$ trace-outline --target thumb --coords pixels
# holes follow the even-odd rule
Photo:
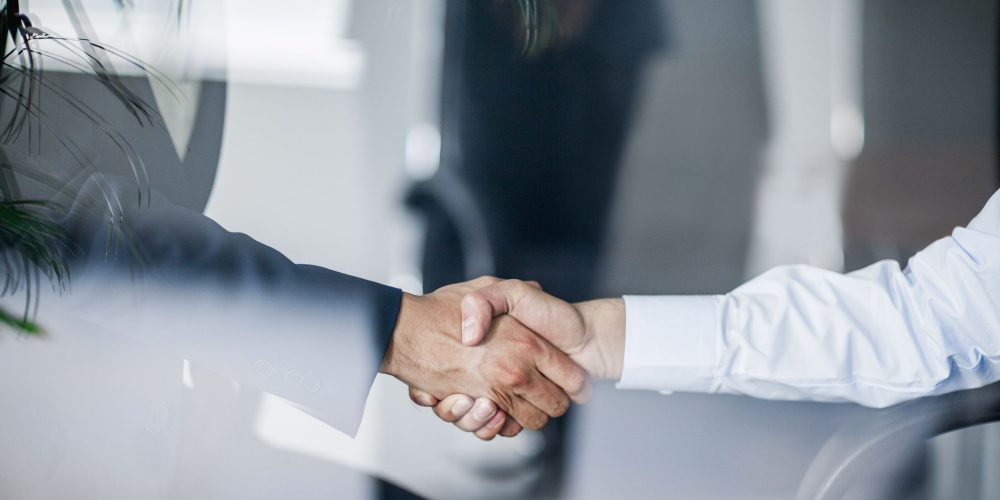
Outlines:
[[[503,280],[479,289],[466,295],[461,303],[462,317],[462,343],[468,346],[478,345],[485,337],[491,326],[494,317],[504,314],[508,314],[511,310],[508,299],[520,292],[523,287],[528,287],[541,291],[541,285],[535,281]]]
[[[466,294],[461,304],[462,317],[463,343],[470,346],[477,345],[484,338],[490,327],[494,317],[504,314],[510,315],[558,348],[565,351],[579,346],[583,339],[583,327],[581,319],[573,306],[542,291],[536,283],[517,280],[504,280]]]

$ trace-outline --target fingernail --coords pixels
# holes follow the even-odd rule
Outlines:
[[[451,413],[456,416],[461,416],[468,412],[468,411],[472,406],[472,402],[468,399],[464,398],[457,401],[452,407]]]
[[[475,407],[473,411],[473,416],[476,420],[483,421],[490,417],[493,414],[494,410],[488,402],[484,400],[476,401]]]
[[[471,317],[463,320],[462,325],[462,342],[467,344],[471,341],[475,334],[474,329],[475,320]]]

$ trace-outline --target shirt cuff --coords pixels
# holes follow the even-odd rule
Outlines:
[[[642,389],[666,392],[680,391],[705,392],[713,388],[716,359],[716,346],[720,328],[717,313],[717,301],[722,296],[624,296],[626,311],[626,327],[625,350],[622,375],[617,387],[621,389]]]

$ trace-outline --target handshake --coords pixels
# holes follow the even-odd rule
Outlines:
[[[621,374],[624,353],[625,321],[624,303],[619,299],[606,299],[570,304],[545,293],[537,283],[484,277],[468,282],[447,286],[424,296],[404,295],[397,323],[379,371],[398,378],[410,387],[410,397],[419,405],[432,407],[439,417],[487,441],[498,435],[514,436],[524,428],[537,430],[545,426],[549,418],[564,415],[572,402],[582,403],[590,399],[590,379],[618,379]]]

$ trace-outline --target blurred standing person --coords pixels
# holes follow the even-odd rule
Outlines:
[[[442,90],[442,166],[435,179],[415,189],[410,201],[427,215],[427,233],[422,264],[424,290],[431,290],[473,274],[490,273],[506,278],[521,277],[539,281],[547,291],[570,300],[581,300],[593,294],[599,272],[606,221],[646,59],[666,44],[660,0],[583,0],[481,1],[451,0],[447,2]],[[542,468],[532,498],[558,496],[565,465],[566,420],[558,420],[544,429],[544,445],[539,460]],[[484,234],[490,267],[482,270],[469,265],[469,260],[483,257],[470,253],[469,236],[455,219],[468,219],[469,211],[480,215],[473,228]],[[409,498],[383,483],[382,498]]]
[[[844,190],[850,170],[865,144],[865,121],[862,98],[862,3],[856,0],[838,2],[786,0],[761,0],[757,5],[761,26],[761,43],[770,135],[761,163],[762,169],[756,195],[755,217],[746,271],[748,279],[778,265],[804,263],[839,272],[844,266],[844,240],[842,219]]]

